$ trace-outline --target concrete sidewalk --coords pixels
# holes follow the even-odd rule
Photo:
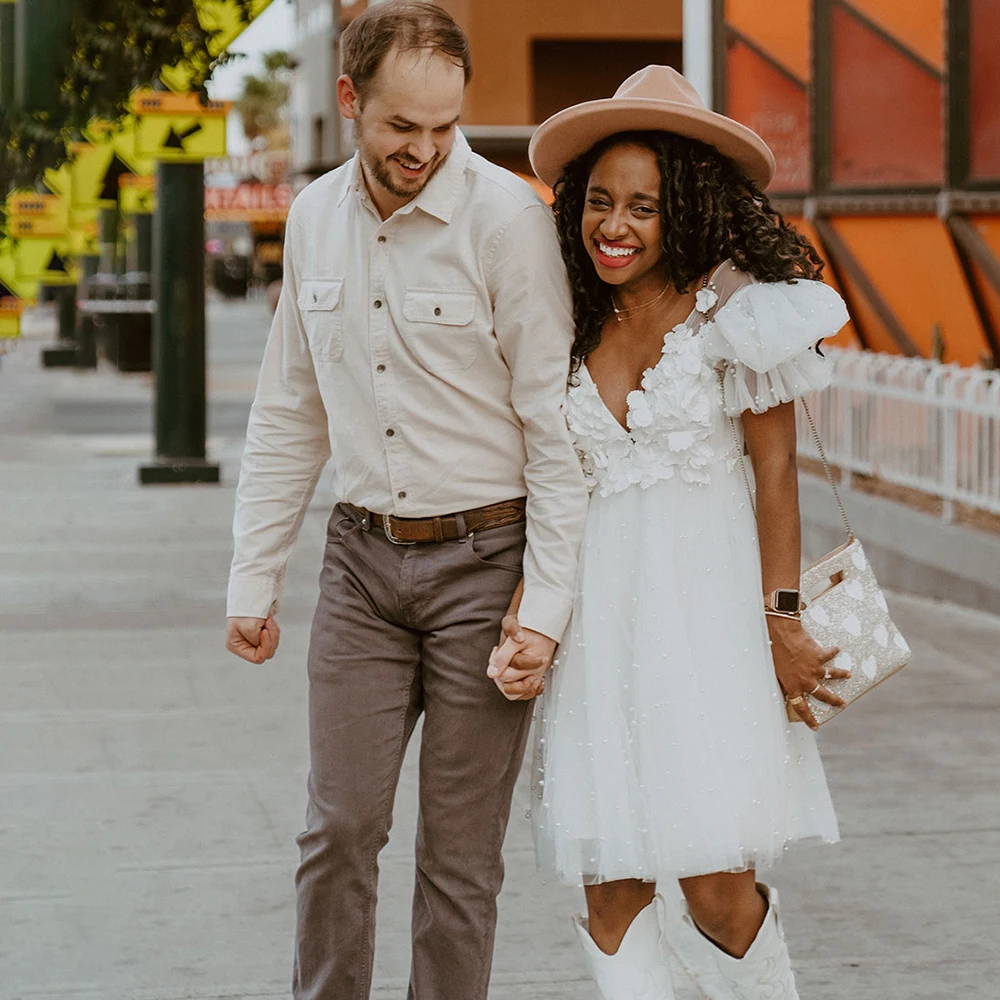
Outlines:
[[[211,306],[211,451],[224,464],[222,487],[139,488],[135,472],[150,447],[150,380],[143,376],[39,370],[38,343],[26,342],[0,365],[0,999],[5,1000],[159,1000],[288,997],[297,834],[304,820],[306,756],[304,655],[330,495],[324,485],[311,508],[288,576],[280,657],[254,669],[222,649],[230,519],[243,430],[268,319],[261,303]],[[785,922],[804,1000],[985,1000],[1000,997],[1000,947],[996,941],[1000,830],[999,619],[923,599],[898,596],[892,608],[916,655],[906,671],[828,727],[821,739],[845,840],[839,847],[792,852],[774,880],[783,892]],[[540,883],[533,866],[526,781],[521,780],[507,844],[507,869],[491,997],[495,1000],[593,1000],[567,917],[582,903],[579,891]],[[377,1000],[406,997],[416,778],[412,753],[400,787],[392,841],[383,855],[375,990]]]

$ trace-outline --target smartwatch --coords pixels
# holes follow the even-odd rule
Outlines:
[[[797,616],[804,607],[799,590],[795,589],[778,588],[764,597],[764,610],[776,612],[780,614]]]

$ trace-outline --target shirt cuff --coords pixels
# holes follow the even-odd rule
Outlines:
[[[230,577],[227,602],[227,617],[252,617],[264,619],[277,612],[281,587],[272,577],[252,577],[248,578]]]
[[[518,614],[518,622],[524,628],[540,633],[557,642],[561,642],[571,615],[573,601],[572,596],[562,591],[550,589],[538,584],[533,584],[526,580],[524,593]]]

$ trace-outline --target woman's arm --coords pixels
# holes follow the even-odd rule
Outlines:
[[[801,532],[798,489],[794,403],[786,403],[759,413],[745,412],[742,416],[745,439],[753,466],[756,485],[756,511],[764,596],[778,588],[799,589],[801,561]],[[767,620],[776,674],[786,697],[811,695],[820,700],[839,707],[844,702],[821,685],[824,679],[849,676],[849,672],[828,666],[839,649],[824,650],[810,637],[799,621],[767,615]],[[818,728],[807,698],[795,706],[802,719],[814,729]]]
[[[508,617],[512,616],[516,617],[519,612],[520,606],[524,591],[524,578],[522,577],[518,584],[510,602],[507,613],[504,620]]]

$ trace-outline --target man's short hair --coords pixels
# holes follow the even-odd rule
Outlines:
[[[359,95],[364,96],[386,55],[396,46],[401,52],[425,49],[445,56],[463,68],[467,85],[472,75],[470,46],[465,33],[447,12],[435,4],[421,0],[390,0],[372,4],[349,24],[341,36],[342,72],[350,77]]]

